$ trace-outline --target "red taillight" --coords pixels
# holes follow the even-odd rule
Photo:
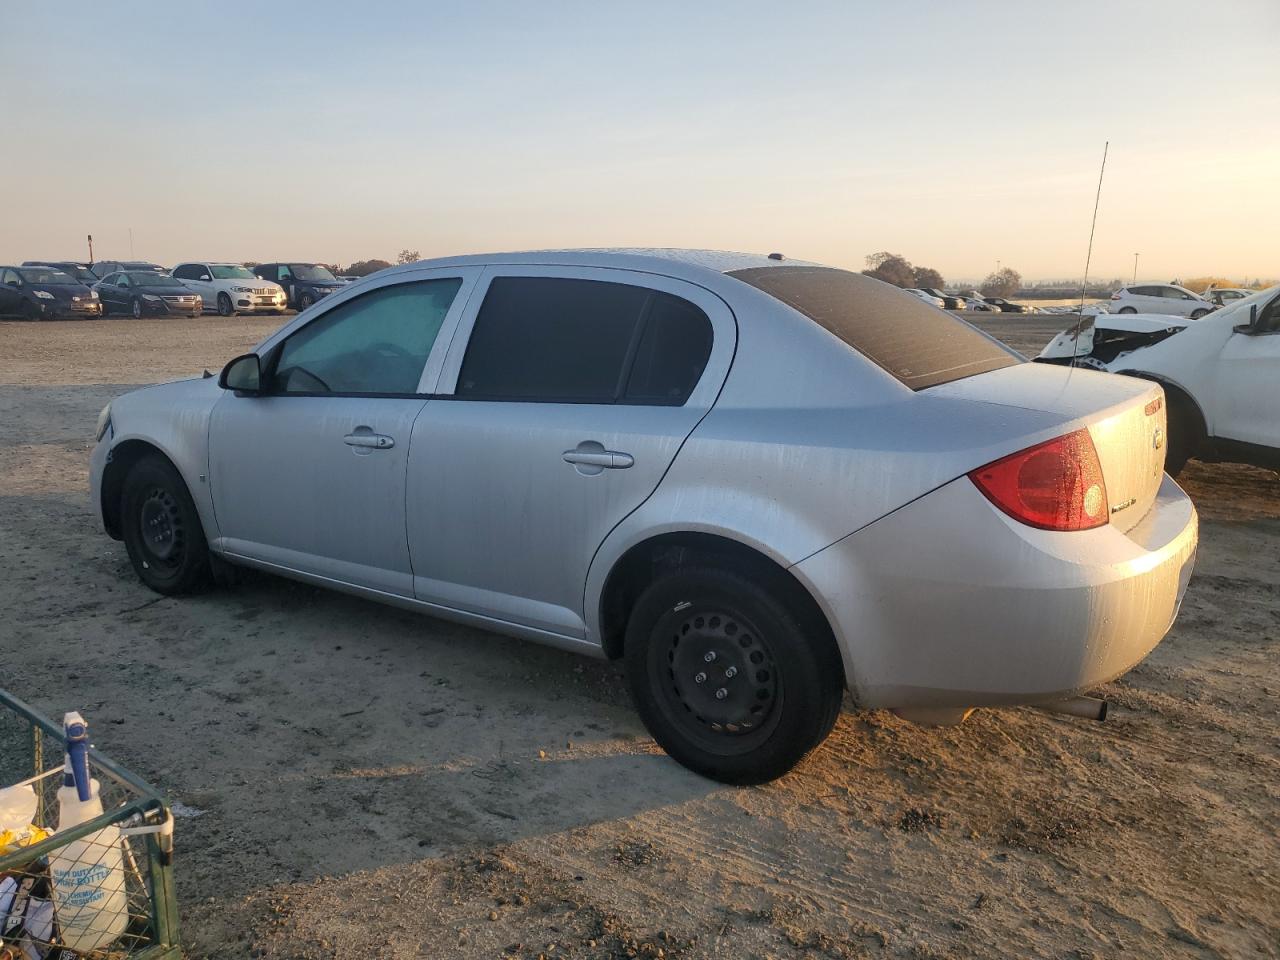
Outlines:
[[[1063,531],[1088,530],[1108,523],[1109,507],[1100,463],[1089,431],[1081,430],[1034,446],[972,471],[968,476],[983,494],[1005,513],[1026,524],[1043,529]]]
[[[1114,301],[1115,300],[1121,300],[1121,292],[1116,292],[1111,295],[1110,299]]]

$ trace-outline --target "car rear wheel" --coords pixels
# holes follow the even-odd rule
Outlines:
[[[139,460],[129,471],[123,487],[121,510],[121,527],[126,548],[135,572],[144,584],[158,593],[172,595],[194,592],[207,584],[210,570],[208,547],[196,509],[185,483],[173,465],[159,455],[150,455]]]
[[[235,312],[233,304],[229,295],[224,292],[218,294],[217,301],[217,311],[220,316],[226,317],[233,316]]]
[[[1136,314],[1137,312],[1135,308],[1131,307],[1123,307],[1117,312],[1120,314]]]
[[[720,568],[692,567],[671,572],[654,581],[639,597],[628,620],[624,652],[629,686],[640,715],[657,743],[679,763],[709,778],[732,784],[764,783],[782,776],[828,736],[838,714],[843,690],[843,667],[828,631],[790,608],[779,585]]]
[[[143,308],[141,300],[135,297],[131,302],[131,312],[134,319],[141,319],[143,315]]]

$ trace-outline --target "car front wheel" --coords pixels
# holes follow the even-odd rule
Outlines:
[[[297,308],[300,312],[310,307],[314,302],[314,297],[309,293],[304,292],[298,297],[297,304]]]
[[[1206,315],[1209,311],[1202,309],[1197,309],[1190,314],[1190,319],[1196,320],[1201,318]]]
[[[128,555],[139,579],[154,591],[167,595],[188,593],[199,589],[208,583],[210,569],[208,547],[196,508],[183,479],[170,462],[158,455],[149,455],[135,463],[126,477],[122,494],[121,527]]]
[[[131,303],[131,312],[134,319],[141,319],[143,315],[143,309],[141,299],[134,298]]]
[[[1117,312],[1120,314],[1136,314],[1137,312],[1135,308],[1131,307],[1123,307]]]
[[[735,571],[711,567],[690,567],[671,572],[654,581],[638,599],[629,618],[624,651],[629,686],[640,715],[657,743],[679,763],[704,776],[730,784],[760,784],[781,777],[828,736],[838,714],[844,686],[841,660],[828,631],[785,601],[780,584],[757,580]]]
[[[233,304],[229,295],[225,293],[219,293],[217,299],[217,311],[220,316],[228,317],[234,315],[235,312]]]

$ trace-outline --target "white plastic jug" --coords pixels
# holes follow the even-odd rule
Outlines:
[[[7,831],[16,834],[28,829],[32,823],[38,806],[35,792],[31,785],[19,785],[0,789],[0,835]]]
[[[88,952],[108,946],[123,933],[128,921],[127,901],[121,844],[122,840],[118,827],[112,825],[59,848],[48,857],[57,924],[62,943],[75,950]],[[63,832],[103,814],[98,780],[90,780],[92,794],[88,800],[80,801],[75,784],[60,786],[57,796],[60,812],[57,832]]]

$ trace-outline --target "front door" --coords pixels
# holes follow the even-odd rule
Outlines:
[[[588,564],[609,531],[652,494],[683,442],[711,406],[727,372],[735,341],[734,319],[723,301],[702,288],[678,281],[622,271],[560,267],[490,267],[473,297],[445,362],[438,393],[415,423],[409,465],[408,528],[418,599],[561,636],[584,637],[583,597]]]
[[[1217,373],[1217,404],[1212,413],[1213,432],[1216,437],[1272,448],[1280,459],[1280,295],[1261,308],[1254,332],[1233,332],[1221,353]]]
[[[265,395],[225,394],[215,406],[210,427],[210,480],[221,549],[235,555],[394,595],[413,596],[412,577],[405,528],[405,477],[413,424],[428,402],[422,384],[429,356],[445,321],[456,320],[462,276],[443,276],[387,284],[344,300],[266,346],[263,352]]]

